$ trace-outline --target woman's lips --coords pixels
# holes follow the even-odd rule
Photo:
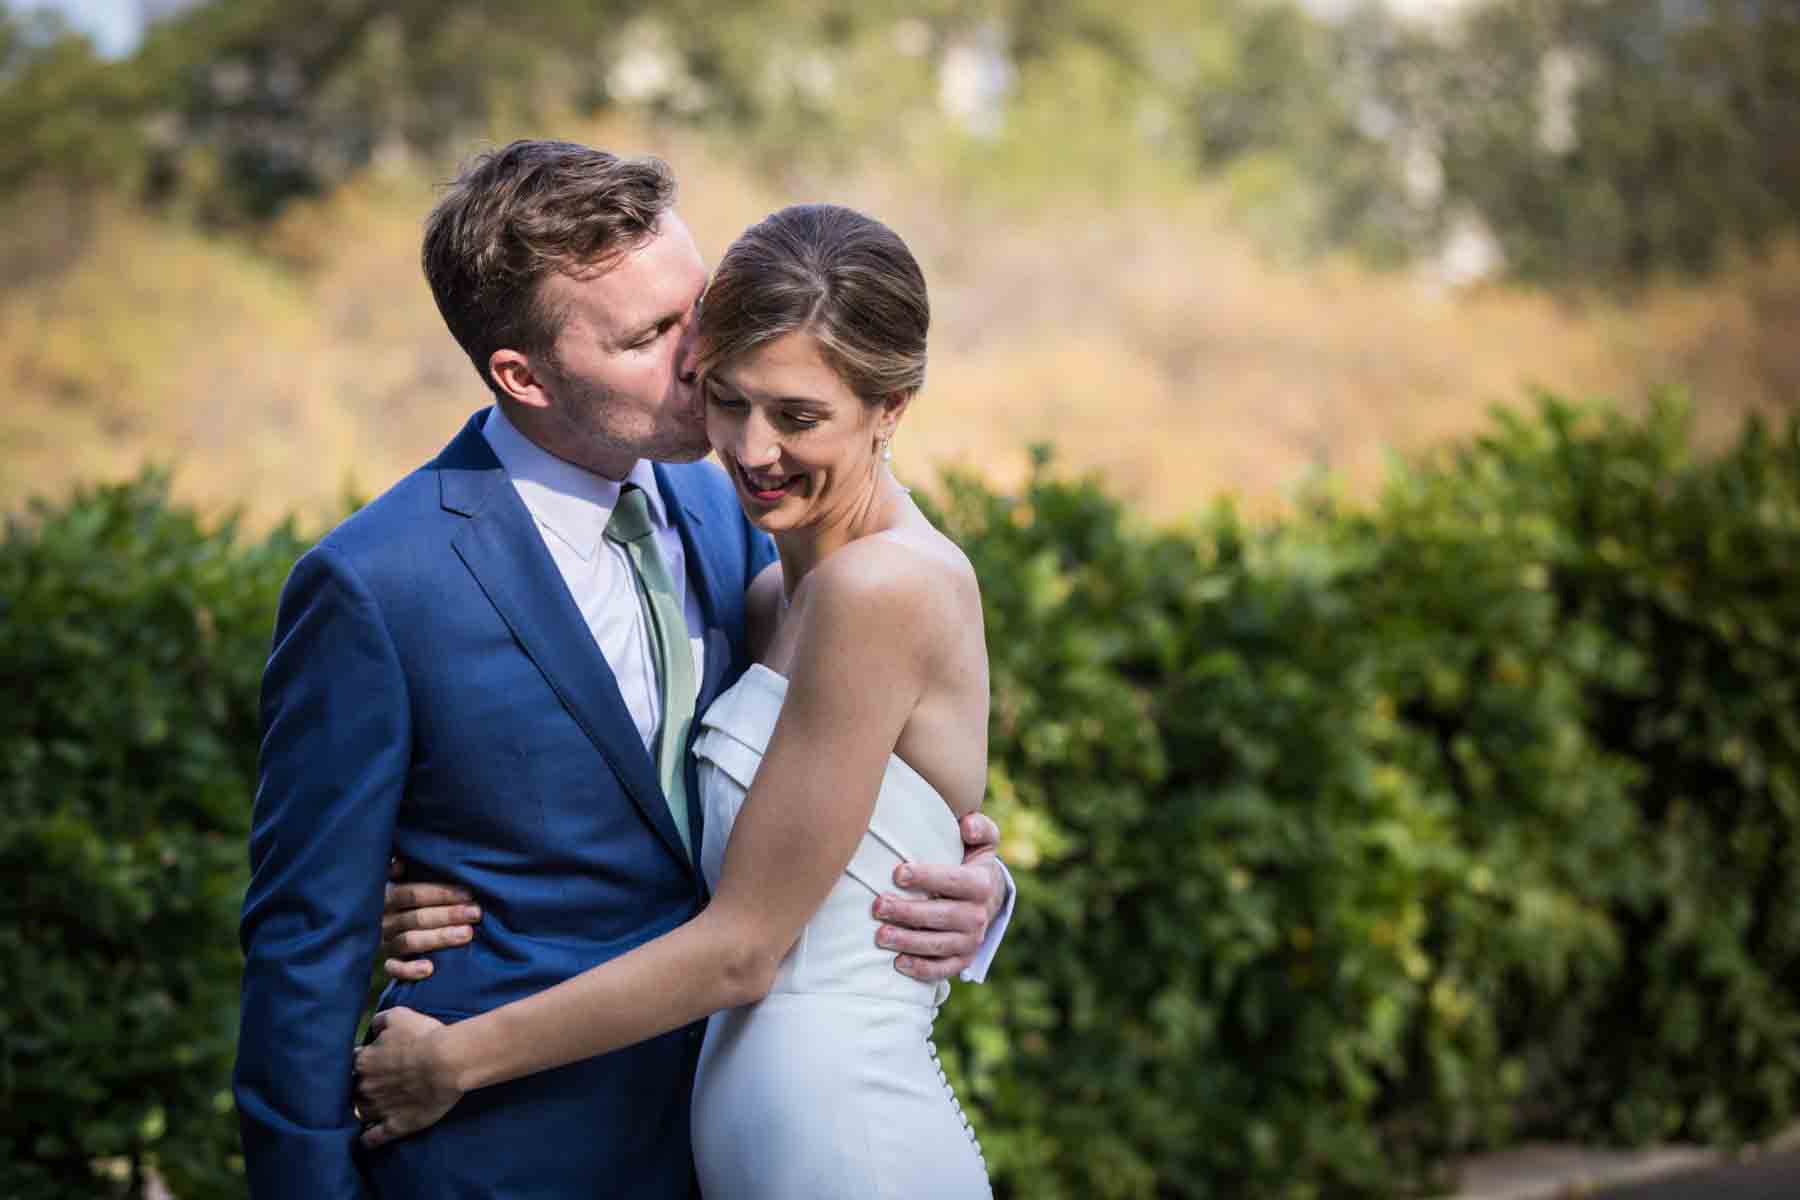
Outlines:
[[[734,463],[741,481],[746,491],[757,500],[766,503],[773,503],[784,497],[798,479],[798,475],[782,477],[777,483],[764,475],[753,475],[740,463]]]

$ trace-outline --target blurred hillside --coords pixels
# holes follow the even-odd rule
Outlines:
[[[1365,489],[1388,451],[1413,452],[1475,429],[1490,403],[1520,404],[1535,384],[1639,406],[1656,387],[1691,388],[1706,440],[1800,395],[1800,252],[1794,239],[1800,27],[1783,6],[1559,1],[1458,6],[1437,21],[1409,21],[1373,7],[1220,0],[1102,4],[1095,0],[943,0],[919,5],[760,0],[731,8],[612,0],[525,0],[504,18],[472,3],[241,0],[197,7],[153,28],[133,58],[108,62],[37,14],[0,23],[0,352],[13,387],[0,413],[0,509],[153,459],[177,464],[179,491],[206,504],[331,513],[344,489],[377,490],[430,455],[485,396],[438,320],[415,263],[419,226],[440,181],[472,147],[525,132],[665,155],[683,180],[683,209],[710,257],[770,208],[801,198],[851,202],[893,223],[921,254],[937,307],[931,378],[897,449],[902,471],[922,479],[953,460],[1012,481],[1033,441],[1054,442],[1065,467],[1098,470],[1153,516],[1176,517],[1226,489],[1265,509],[1321,469]]]

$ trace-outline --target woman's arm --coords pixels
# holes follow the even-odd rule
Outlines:
[[[462,1093],[615,1050],[764,996],[783,957],[846,867],[867,827],[888,758],[923,691],[930,671],[935,599],[927,581],[853,545],[813,571],[806,599],[805,628],[778,723],[729,843],[718,890],[705,910],[685,925],[560,985],[452,1026],[434,1026],[398,1009],[385,1016],[383,1037],[358,1055],[359,1097],[366,1110],[383,1118],[363,1138],[371,1146],[414,1131],[441,1117]]]

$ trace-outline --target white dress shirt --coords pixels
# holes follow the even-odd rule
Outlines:
[[[639,598],[631,562],[624,547],[603,535],[625,483],[637,484],[646,493],[656,547],[673,582],[688,628],[696,685],[704,676],[704,621],[695,592],[688,586],[683,542],[669,518],[649,460],[639,460],[624,480],[610,480],[554,456],[523,436],[495,405],[481,430],[531,515],[546,546],[614,676],[644,744],[653,753],[662,710],[654,646]]]

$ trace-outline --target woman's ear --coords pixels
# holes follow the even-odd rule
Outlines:
[[[894,392],[883,397],[878,406],[877,425],[878,436],[884,441],[892,438],[902,416],[910,404],[913,392]]]

